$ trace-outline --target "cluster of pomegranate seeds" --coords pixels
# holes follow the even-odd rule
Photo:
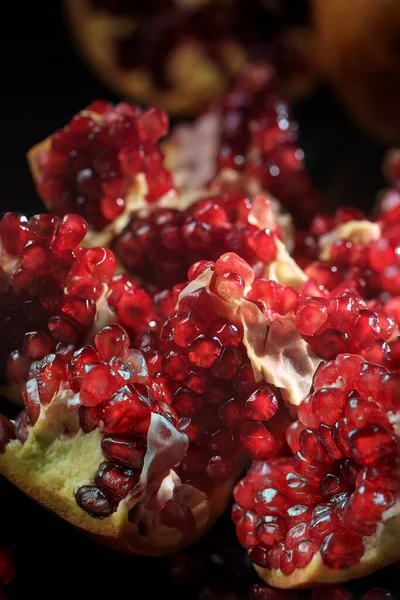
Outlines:
[[[210,294],[204,286],[180,297],[176,311],[170,314],[160,326],[158,339],[144,335],[137,339],[138,347],[145,353],[151,376],[157,381],[162,381],[171,393],[171,406],[180,418],[179,428],[186,433],[190,441],[188,454],[177,470],[182,480],[203,488],[230,478],[242,461],[244,452],[253,459],[265,459],[275,454],[281,445],[268,428],[268,423],[276,414],[281,403],[280,392],[264,381],[255,381],[252,368],[243,343],[243,331],[240,325],[219,314],[213,299],[218,298],[230,303],[243,298],[248,285],[251,298],[259,298],[263,282],[270,285],[270,302],[266,311],[285,314],[294,308],[282,303],[282,292],[285,288],[266,280],[254,279],[254,270],[237,255],[228,252],[215,262],[203,261],[194,265],[189,271],[189,279],[193,280],[208,268],[211,275]],[[298,302],[298,294],[290,288],[286,288],[292,292]]]
[[[398,328],[394,319],[381,310],[373,311],[368,308],[366,302],[355,293],[346,292],[330,299],[307,297],[301,301],[295,319],[295,325],[317,355],[327,360],[331,360],[341,353],[352,353],[359,354],[370,361],[388,366],[392,361],[390,340],[398,334]]]
[[[261,184],[263,188],[272,193],[294,217],[296,224],[302,227],[308,227],[315,213],[321,211],[321,200],[317,192],[313,187],[304,167],[304,154],[297,144],[297,125],[291,119],[288,106],[279,94],[275,73],[269,64],[253,64],[244,69],[221,104],[222,124],[218,168],[222,169],[227,167],[242,171],[254,176]]]
[[[155,209],[148,217],[134,218],[115,240],[115,251],[126,267],[140,277],[143,281],[162,288],[168,288],[185,280],[188,268],[198,260],[216,260],[222,254],[233,250],[257,270],[262,271],[263,266],[267,265],[275,259],[277,251],[273,233],[279,235],[279,228],[271,218],[271,229],[261,229],[248,221],[253,210],[262,210],[264,214],[273,213],[271,201],[263,196],[256,197],[253,203],[246,197],[232,192],[219,196],[200,199],[183,211],[172,209]]]
[[[93,346],[84,346],[77,350],[70,346],[67,351],[57,354],[50,354],[32,364],[28,380],[23,390],[25,409],[18,417],[16,423],[16,437],[23,443],[29,434],[29,427],[39,419],[41,407],[50,404],[57,395],[68,402],[77,401],[79,409],[79,425],[86,434],[100,426],[103,435],[102,450],[106,461],[100,465],[93,484],[80,487],[76,492],[76,502],[94,517],[106,517],[115,510],[120,500],[127,496],[139,480],[146,451],[146,440],[152,412],[161,414],[176,426],[177,419],[172,409],[168,406],[169,398],[167,391],[150,378],[144,357],[140,352],[129,348],[130,342],[128,334],[120,325],[112,324],[102,329],[95,337]]]
[[[247,476],[234,489],[235,504],[232,513],[240,543],[251,551],[251,560],[257,565],[270,569],[279,569],[286,575],[309,564],[318,551],[324,564],[331,569],[344,569],[359,563],[366,550],[365,539],[379,533],[378,525],[385,520],[385,513],[394,506],[399,490],[399,473],[398,442],[393,424],[398,412],[398,374],[366,361],[360,356],[341,354],[333,361],[323,363],[315,373],[313,390],[299,406],[298,419],[287,429],[286,438],[293,456],[273,459],[268,462],[254,462]]]
[[[118,320],[132,334],[154,326],[154,313],[150,297],[125,274],[115,275],[116,261],[113,253],[109,249],[100,247],[87,249],[79,247],[88,229],[86,221],[78,215],[67,214],[62,220],[51,214],[35,215],[29,220],[17,213],[7,213],[0,222],[0,236],[1,242],[0,265],[1,292],[0,297],[0,332],[2,343],[0,353],[3,365],[7,365],[7,375],[12,384],[24,383],[31,361],[41,359],[52,352],[63,353],[67,344],[81,344],[105,320]]]
[[[36,164],[38,193],[52,212],[60,216],[73,212],[83,216],[92,228],[100,231],[124,211],[131,195],[135,193],[135,177],[141,173],[145,173],[148,187],[147,200],[152,203],[173,188],[171,175],[163,166],[163,156],[157,141],[168,133],[169,121],[165,113],[155,108],[143,110],[124,101],[114,106],[104,101],[96,101],[72,119],[66,127],[54,133],[39,151]]]

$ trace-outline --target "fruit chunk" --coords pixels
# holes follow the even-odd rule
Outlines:
[[[67,13],[74,37],[89,64],[104,80],[121,94],[142,102],[151,102],[176,115],[192,115],[197,113],[205,104],[221,95],[232,77],[242,66],[249,50],[264,44],[280,21],[280,7],[267,7],[259,0],[252,1],[251,6],[241,0],[232,4],[219,0],[162,1],[154,0],[144,2],[112,3],[101,0],[67,0]]]
[[[98,330],[111,322],[119,321],[131,336],[155,324],[155,316],[150,297],[129,277],[123,274],[114,275],[116,261],[112,252],[104,248],[94,248],[88,249],[81,247],[88,229],[86,221],[78,215],[68,214],[61,220],[50,214],[35,215],[30,220],[17,213],[6,213],[0,222],[0,240],[2,249],[0,258],[1,290],[0,301],[1,367],[6,370],[9,382],[15,386],[25,382],[31,362],[43,359],[47,355],[54,353],[58,356],[71,353],[71,345],[91,343]]]
[[[28,158],[38,192],[49,209],[60,217],[71,211],[82,215],[94,231],[102,232],[101,237],[97,236],[97,243],[108,244],[115,230],[120,231],[129,219],[131,213],[146,206],[146,200],[152,203],[174,189],[170,173],[165,169],[158,141],[168,133],[169,124],[168,117],[161,110],[154,108],[143,110],[124,101],[114,106],[104,101],[98,100],[73,117],[69,124],[29,151]]]
[[[350,580],[372,572],[398,559],[399,548],[396,540],[400,531],[398,512],[399,492],[399,465],[398,402],[396,391],[397,374],[370,363],[356,355],[339,355],[335,360],[321,365],[315,374],[313,389],[299,407],[297,424],[291,426],[291,431],[299,430],[299,434],[286,436],[293,456],[254,463],[245,479],[236,486],[234,493],[236,504],[233,512],[239,539],[248,550],[257,571],[269,584],[283,588],[302,587]]]

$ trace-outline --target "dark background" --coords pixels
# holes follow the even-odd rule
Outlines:
[[[117,99],[115,95],[95,78],[74,49],[63,19],[60,0],[34,2],[4,2],[6,13],[1,19],[0,88],[1,108],[0,112],[1,154],[1,210],[19,210],[31,213],[41,209],[41,203],[36,197],[25,158],[27,150],[57,128],[67,123],[71,116],[96,98]],[[323,190],[329,206],[352,203],[367,208],[372,207],[376,193],[383,185],[380,168],[384,147],[359,130],[338,104],[329,89],[322,87],[311,97],[297,104],[293,109],[300,124],[301,142],[306,152],[307,164],[314,181]]]
[[[245,552],[235,540],[233,527],[227,515],[217,527],[187,554],[163,559],[150,559],[120,555],[99,546],[31,501],[5,481],[0,479],[0,544],[10,544],[15,549],[17,576],[7,591],[10,600],[21,600],[31,596],[44,600],[58,598],[157,598],[166,597],[208,600],[233,600],[245,598],[249,585],[257,579],[249,565]],[[7,15],[2,18],[0,63],[1,210],[21,210],[31,214],[41,210],[41,204],[35,193],[24,155],[30,147],[67,122],[72,115],[97,97],[115,100],[113,93],[102,86],[88,70],[75,52],[65,29],[59,2],[45,2],[7,3]],[[314,181],[324,192],[329,204],[351,203],[368,208],[373,205],[375,194],[382,186],[380,167],[384,147],[371,140],[353,124],[339,107],[328,89],[322,87],[314,96],[296,105],[295,114],[300,123],[301,140],[306,152],[308,166]],[[393,585],[398,588],[398,569],[391,567],[371,578],[353,583],[351,587],[356,599],[371,587]]]

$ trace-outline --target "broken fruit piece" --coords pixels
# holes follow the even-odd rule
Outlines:
[[[218,97],[224,92],[230,80],[244,64],[247,54],[253,48],[263,46],[281,19],[280,6],[267,7],[261,0],[253,0],[250,5],[242,0],[228,3],[220,0],[169,0],[125,3],[100,0],[68,0],[66,6],[72,33],[84,57],[97,74],[121,94],[137,101],[155,104],[176,115],[192,115],[199,111],[205,103]]]
[[[0,303],[1,365],[1,380],[7,374],[9,383],[19,386],[25,382],[32,361],[41,361],[47,354],[59,357],[71,355],[73,346],[92,342],[97,331],[109,323],[118,321],[132,335],[155,326],[155,315],[150,297],[126,274],[115,274],[116,260],[111,250],[99,247],[87,249],[81,245],[89,228],[86,222],[80,215],[66,214],[62,220],[51,214],[36,215],[29,219],[17,213],[6,213],[0,222],[0,263],[1,285]]]
[[[93,345],[70,346],[67,352],[39,357],[31,363],[23,390],[24,410],[17,419],[15,430],[4,420],[0,471],[27,493],[72,523],[114,547],[143,554],[162,554],[189,544],[201,535],[225,509],[233,486],[249,458],[263,460],[276,455],[284,444],[276,418],[279,408],[284,411],[284,401],[296,403],[311,386],[312,376],[320,360],[312,355],[294,327],[293,316],[299,296],[294,289],[275,283],[273,292],[262,304],[258,285],[267,280],[256,279],[251,266],[233,252],[222,256],[180,289],[175,308],[158,326],[157,334],[142,332],[131,338],[140,351],[132,349],[128,335],[120,325],[109,324],[94,336]],[[224,286],[213,287],[214,279],[229,274],[243,280],[242,294],[229,294]],[[282,302],[287,291],[291,302]],[[287,352],[288,345],[297,352]]]
[[[163,156],[157,141],[168,133],[169,123],[167,115],[157,108],[143,110],[124,101],[114,106],[104,101],[98,100],[73,117],[68,125],[28,151],[28,158],[38,192],[48,208],[60,217],[72,211],[84,217],[93,231],[102,233],[97,235],[97,243],[108,245],[115,231],[119,231],[127,222],[131,213],[146,206],[146,202],[154,202],[173,190],[172,177],[163,164]]]
[[[396,394],[398,374],[368,362],[356,355],[339,355],[335,361],[322,363],[315,375],[312,391],[299,406],[298,419],[287,431],[287,442],[292,452],[291,456],[253,463],[248,474],[234,489],[235,504],[233,514],[239,540],[249,550],[251,559],[261,577],[276,587],[293,588],[344,581],[363,576],[395,561],[399,557],[397,540],[400,530],[398,511],[399,495],[399,465],[398,398]]]

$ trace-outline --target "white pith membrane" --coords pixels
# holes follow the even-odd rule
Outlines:
[[[190,485],[182,483],[174,468],[184,457],[189,443],[185,433],[179,431],[161,414],[152,413],[147,438],[147,449],[139,482],[118,505],[117,511],[103,518],[94,518],[77,505],[74,495],[80,487],[90,484],[104,458],[101,448],[102,425],[87,434],[79,428],[79,394],[62,387],[49,404],[41,407],[39,418],[31,428],[25,443],[12,439],[0,457],[0,470],[6,477],[29,495],[76,526],[95,536],[108,545],[127,552],[154,555],[164,554],[190,544],[204,533],[224,510],[230,499],[233,486],[245,466],[246,456],[231,477],[214,487],[209,495]],[[292,314],[282,316],[268,311],[264,315],[255,304],[243,298],[229,303],[211,293],[209,287],[213,271],[209,268],[183,289],[179,297],[177,309],[186,296],[197,290],[205,289],[212,300],[216,314],[242,326],[244,333],[243,342],[248,354],[256,382],[267,382],[279,388],[287,404],[297,404],[311,386],[311,379],[320,359],[313,355],[293,325]],[[193,535],[186,535],[174,527],[167,527],[160,522],[160,508],[170,498],[192,509],[197,528]],[[272,278],[277,272],[299,288],[304,278],[293,265],[282,244],[278,256],[278,264],[271,268]]]
[[[151,75],[146,70],[137,68],[126,70],[119,67],[115,59],[115,41],[133,33],[138,26],[134,19],[94,9],[88,0],[68,0],[66,4],[67,14],[73,36],[84,57],[101,78],[124,96],[134,100],[161,106],[169,113],[181,116],[193,114],[206,103],[224,93],[229,79],[243,66],[245,59],[245,52],[235,40],[225,43],[224,62],[225,75],[206,54],[200,44],[194,40],[183,40],[170,56],[166,69],[171,85],[171,89],[165,90],[157,88],[152,81]],[[181,0],[180,5],[190,7],[208,3],[211,0]],[[192,77],[191,73],[196,73],[196,77]]]
[[[375,495],[369,497],[375,507],[390,505],[379,516],[367,519],[368,513],[364,503],[364,513],[358,513],[356,504],[352,516],[341,522],[339,532],[355,534],[362,539],[363,553],[353,547],[349,538],[348,545],[330,559],[324,560],[320,552],[324,545],[327,555],[327,539],[331,533],[335,534],[335,527],[327,531],[326,537],[322,535],[312,558],[305,567],[295,566],[286,572],[270,564],[265,566],[253,563],[255,569],[262,579],[271,585],[283,589],[321,586],[348,581],[368,575],[398,560],[400,553],[398,541],[400,534],[400,461],[399,457],[400,441],[400,431],[397,393],[398,385],[398,373],[368,362],[358,355],[340,355],[334,360],[321,363],[320,368],[316,373],[316,377],[325,370],[327,380],[322,384],[324,375],[319,375],[319,379],[305,400],[309,405],[304,418],[314,419],[317,424],[324,424],[324,418],[319,416],[308,399],[315,392],[332,389],[345,390],[346,400],[341,413],[339,408],[339,418],[349,414],[345,412],[351,397],[373,403],[366,409],[359,411],[360,419],[359,430],[377,423],[373,416],[369,419],[368,411],[378,411],[381,416],[386,414],[388,431],[392,426],[391,452],[381,445],[381,453],[375,461],[359,459],[357,470],[357,479],[352,483],[347,482],[347,490],[349,506],[356,491],[361,495],[360,489],[373,490]],[[272,460],[253,464],[242,483],[248,482],[250,488],[262,494],[263,486],[273,487],[273,474],[269,480],[269,472],[280,467]],[[297,500],[289,497],[290,507],[303,509],[320,505],[327,507],[334,512],[339,504],[321,496],[319,500],[302,498]],[[291,560],[293,565],[293,554],[303,541],[308,542],[315,535],[318,541],[318,517],[314,517],[314,534],[307,530],[294,538],[295,542],[286,546],[286,552],[292,553]],[[344,459],[351,458],[354,466],[357,462],[355,451],[342,451],[337,443],[337,439],[329,437],[330,442]],[[253,506],[252,512],[261,524],[263,515],[286,519],[287,513],[268,511],[257,513]],[[241,523],[241,519],[250,513],[244,508],[239,512],[240,501],[238,496],[233,510],[235,524]],[[303,524],[302,519],[298,517],[284,532],[281,544],[288,540],[287,534],[293,526]],[[299,413],[299,425],[303,430],[317,432],[317,426],[305,425],[301,420],[303,416]],[[322,482],[323,474],[315,477],[304,475],[310,485]],[[276,542],[269,546],[258,539],[250,548],[264,547],[268,550],[276,546]],[[348,425],[347,434],[343,433],[345,443],[349,445],[349,433],[356,431],[357,425]],[[341,476],[331,461],[325,473]],[[361,362],[358,368],[347,365],[348,372],[346,377],[346,362],[350,360]],[[302,453],[303,448],[296,432],[294,442]],[[370,529],[376,527],[375,531],[370,535],[362,533],[362,527]],[[317,466],[323,464],[323,458],[320,463],[314,454],[309,461],[315,460]],[[302,473],[294,466],[287,472]],[[391,375],[394,379],[394,383],[385,387]],[[329,565],[329,560],[337,560],[337,566]],[[304,522],[310,524],[310,514],[304,518]],[[375,483],[379,476],[381,476],[381,486]],[[340,565],[340,561],[350,563],[350,566]],[[278,490],[284,490],[277,481],[276,486]],[[364,451],[367,456],[368,450],[364,440]],[[345,491],[338,489],[337,498]],[[349,559],[354,550],[355,560]],[[332,369],[336,369],[336,380],[334,378]],[[319,523],[324,526],[323,514]],[[378,420],[378,428],[385,423]],[[364,384],[364,394],[359,391]],[[368,445],[374,441],[372,435]],[[357,514],[360,520],[356,526]],[[336,409],[331,403],[331,411]],[[385,472],[385,459],[388,468]],[[293,457],[296,451],[292,447]],[[377,399],[375,391],[379,390]],[[342,484],[346,482],[342,476]],[[383,470],[378,473],[380,466]]]

